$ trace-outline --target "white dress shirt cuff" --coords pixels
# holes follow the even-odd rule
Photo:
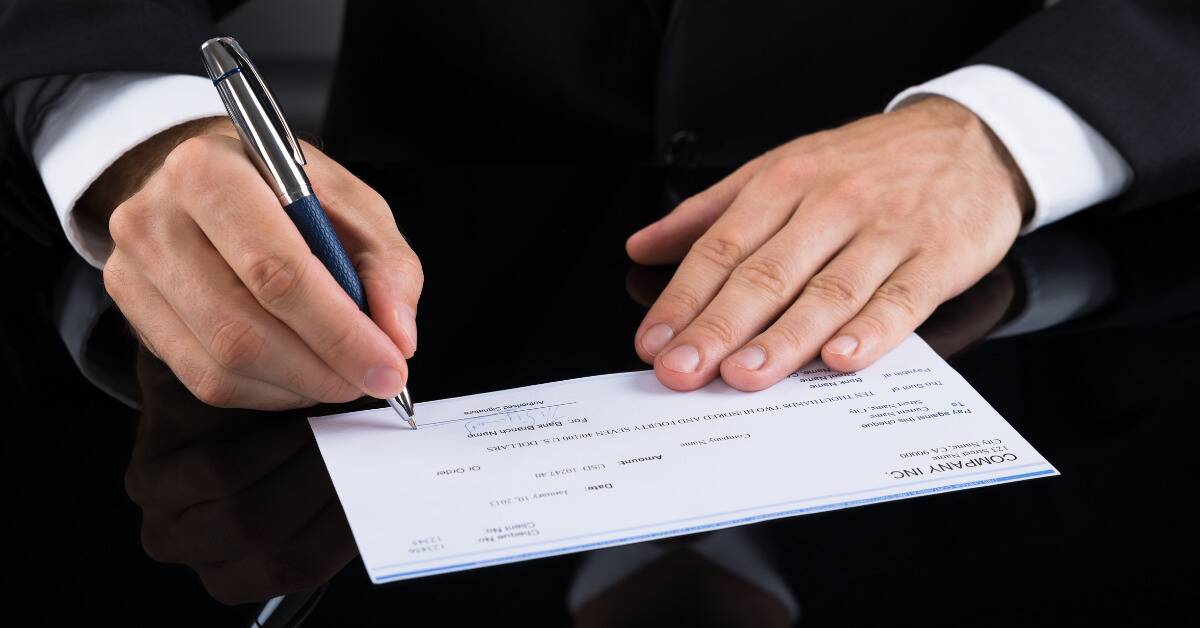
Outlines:
[[[1034,213],[1022,230],[1023,234],[1118,195],[1131,183],[1134,176],[1130,166],[1108,141],[1057,97],[1014,72],[997,66],[973,64],[901,92],[885,109],[890,111],[911,98],[926,95],[939,95],[955,101],[969,109],[985,123],[1005,146],[1028,183],[1034,199]]]
[[[143,73],[114,72],[82,75],[73,82],[47,112],[31,144],[31,152],[69,242],[92,266],[100,267],[111,251],[111,242],[105,225],[90,225],[80,220],[73,209],[79,199],[100,174],[130,149],[160,132],[181,123],[206,117],[225,115],[223,104],[209,80],[198,76]]]

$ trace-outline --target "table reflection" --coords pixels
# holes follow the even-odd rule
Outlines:
[[[198,402],[153,355],[137,347],[102,292],[97,271],[77,263],[61,265],[46,283],[47,315],[77,372],[136,415],[125,477],[127,496],[140,511],[140,551],[158,563],[186,565],[207,597],[226,604],[250,603],[243,614],[277,626],[305,619],[315,625],[489,621],[517,614],[529,625],[625,626],[654,625],[762,626],[903,620],[950,626],[972,616],[1033,620],[1121,617],[1147,611],[1118,596],[1132,588],[1158,610],[1183,597],[1178,571],[1149,569],[1154,554],[1172,550],[1185,534],[1171,519],[1174,491],[1159,478],[1187,477],[1193,439],[1191,391],[1200,381],[1200,267],[1189,240],[1200,214],[1185,204],[1108,221],[1073,221],[1025,236],[997,269],[934,313],[918,332],[1064,473],[1064,477],[778,521],[699,535],[371,587],[305,416],[383,404],[375,401],[282,413],[215,409]],[[632,331],[670,276],[670,269],[631,266],[620,248],[626,234],[687,192],[657,171],[478,170],[463,172],[369,171],[368,179],[387,196],[426,265],[428,286],[419,315],[423,345],[413,362],[414,391],[429,399],[641,367],[632,350]],[[34,483],[50,458],[8,448],[5,458]],[[9,317],[3,329],[16,360],[32,365],[20,335],[30,319]],[[15,425],[9,442],[44,442],[41,424]],[[207,623],[184,605],[173,624]],[[450,222],[461,236],[449,247],[437,238]],[[128,567],[128,573],[153,580],[156,570]],[[462,348],[471,348],[473,361],[464,367]]]
[[[136,365],[142,403],[132,456],[124,478],[129,497],[142,511],[141,542],[147,554],[156,561],[185,564],[197,573],[207,590],[215,599],[228,604],[265,600],[280,594],[316,588],[337,574],[358,552],[303,412],[277,413],[213,408],[198,401],[157,358],[144,349],[139,351]]]

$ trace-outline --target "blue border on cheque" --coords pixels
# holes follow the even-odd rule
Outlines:
[[[483,560],[473,561],[433,568],[391,573],[377,576],[372,574],[372,581],[378,584],[415,577],[521,561],[638,542],[754,523],[762,521],[854,507],[870,504],[922,496],[957,490],[1057,474],[1054,467],[1025,473],[902,492],[823,505],[792,509],[738,518],[717,522],[587,543],[552,549],[528,552]],[[701,519],[763,508],[761,506],[728,512],[697,516],[688,519]],[[888,487],[879,487],[849,492],[842,495],[877,491]],[[808,502],[822,497],[814,497],[784,503]],[[504,550],[498,549],[467,553],[462,556]],[[1048,465],[1045,461],[1013,468]],[[546,541],[529,544],[536,545],[559,542],[565,539]],[[963,477],[989,472],[982,471],[958,475]],[[589,533],[584,537],[623,531]],[[651,527],[664,524],[650,524],[629,529]],[[926,483],[932,480],[926,480],[905,484],[910,485]],[[398,564],[383,565],[380,569],[388,569]]]

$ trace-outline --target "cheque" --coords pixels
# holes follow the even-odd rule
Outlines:
[[[746,394],[715,381],[699,391],[680,393],[663,388],[650,371],[603,375],[417,404],[420,430],[407,429],[388,408],[310,419],[313,430],[370,576],[377,583],[681,535],[773,519],[1058,474],[956,371],[915,335],[867,369],[854,373],[834,372],[816,361],[767,390]]]

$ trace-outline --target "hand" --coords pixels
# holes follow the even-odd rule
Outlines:
[[[709,189],[687,200],[665,217],[632,235],[626,245],[631,259],[644,265],[683,262],[636,332],[635,348],[666,386],[680,391],[698,388],[719,374],[732,387],[749,391],[767,388],[820,354],[829,367],[846,372],[866,367],[901,341],[943,301],[966,289],[1000,261],[1017,236],[1023,214],[1032,207],[1031,194],[1011,158],[982,122],[968,110],[951,101],[935,97],[833,130],[802,137],[754,159]]]
[[[398,394],[408,378],[406,360],[416,349],[415,311],[423,280],[420,262],[399,233],[387,203],[373,190],[311,145],[304,145],[309,179],[362,278],[371,316],[363,315],[313,254],[249,160],[228,121],[209,121],[156,139],[123,158],[91,188],[81,203],[95,215],[115,206],[107,225],[116,247],[104,267],[105,287],[146,346],[164,361],[199,399],[214,406],[274,409],[353,400],[364,393],[380,398]]]
[[[144,351],[139,351],[136,368],[143,402],[135,442],[125,476],[126,492],[142,511],[141,542],[147,555],[159,562],[184,564],[195,571],[212,597],[227,604],[264,600],[274,596],[314,588],[329,580],[357,555],[356,546],[306,419],[300,414],[284,415],[245,410],[219,410],[200,403],[173,377],[164,364]]]

